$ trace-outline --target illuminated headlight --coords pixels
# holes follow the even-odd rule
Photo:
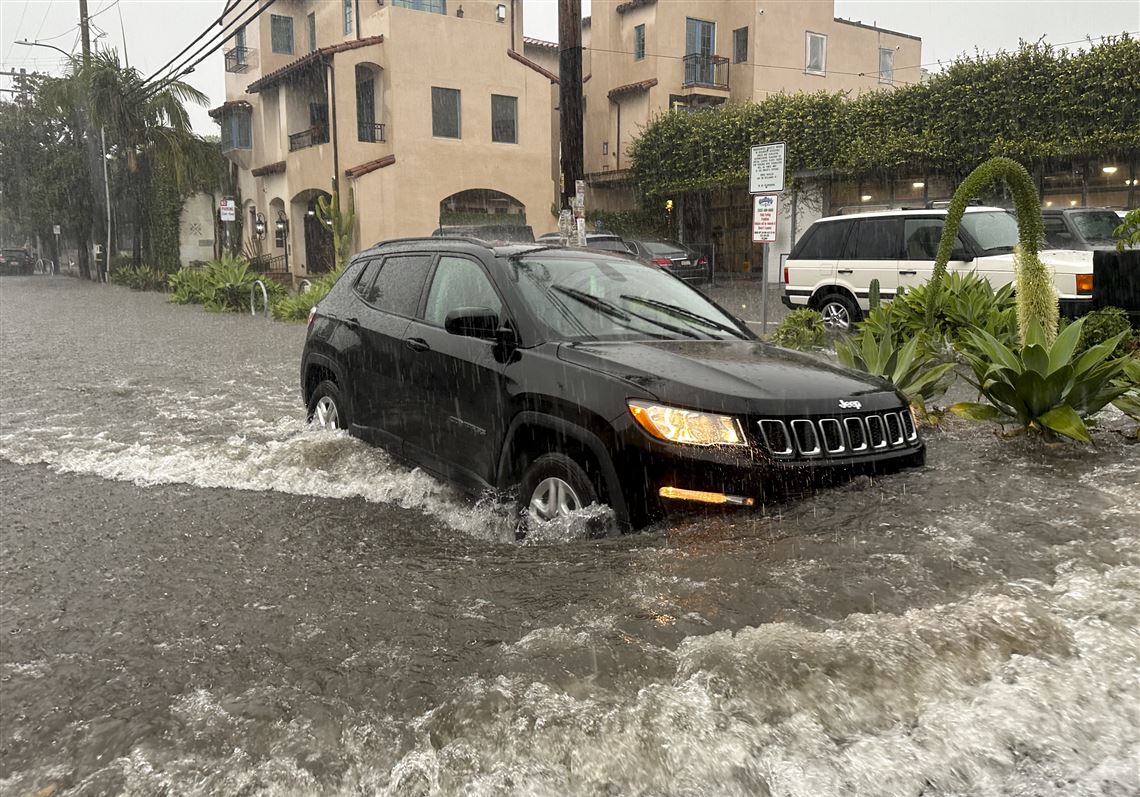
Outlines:
[[[734,417],[704,413],[683,409],[629,400],[628,405],[634,419],[653,437],[671,442],[695,445],[744,445],[745,441],[738,421]]]

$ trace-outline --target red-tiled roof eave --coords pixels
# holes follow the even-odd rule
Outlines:
[[[221,105],[207,111],[208,115],[215,119],[219,118],[225,111],[236,108],[252,109],[251,103],[243,100],[237,100],[233,101],[226,101]]]
[[[658,1],[656,0],[628,0],[616,6],[616,12],[619,14],[623,14],[642,7],[654,4]]]
[[[558,49],[558,43],[536,38],[524,36],[523,39],[524,45],[528,45],[536,47],[554,50]]]
[[[276,162],[252,169],[251,173],[254,177],[258,177],[285,172],[287,166],[286,161],[282,161]]]
[[[539,73],[553,84],[558,84],[559,80],[558,76],[531,60],[513,50],[507,49],[508,56]]]
[[[645,80],[617,87],[611,90],[607,95],[611,98],[625,94],[634,93],[647,90],[657,85],[659,81],[655,78]]]
[[[321,48],[309,53],[262,77],[250,84],[246,89],[247,93],[253,94],[274,86],[290,74],[318,61],[323,61],[336,54],[383,42],[383,34],[356,40],[347,41]]]
[[[394,153],[381,158],[351,167],[345,170],[345,176],[354,179],[374,171],[394,164],[396,160]]]

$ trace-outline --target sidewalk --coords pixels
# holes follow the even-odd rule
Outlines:
[[[718,275],[714,285],[698,286],[712,299],[734,315],[747,323],[758,334],[765,334],[761,324],[762,314],[762,283],[756,276],[733,275],[729,277]],[[783,284],[770,284],[768,292],[768,333],[772,332],[787,313],[787,308],[782,304]]]

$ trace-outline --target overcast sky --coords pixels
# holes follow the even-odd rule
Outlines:
[[[1140,32],[1140,0],[859,0],[835,0],[835,15],[921,36],[923,62],[937,70],[937,62],[951,60],[960,54],[1016,47],[1020,40],[1035,41],[1044,36],[1047,41],[1058,44],[1128,32]],[[216,19],[224,5],[224,0],[95,0],[87,0],[94,25],[106,33],[105,42],[123,53],[123,32],[130,64],[149,76]],[[0,53],[4,71],[21,68],[59,74],[63,57],[52,50],[14,45],[15,40],[35,39],[78,53],[77,0],[0,0]],[[524,0],[526,35],[553,40],[557,37],[557,0]],[[213,55],[188,76],[188,82],[207,93],[215,106],[224,100],[223,62],[220,54]],[[196,130],[205,133],[218,132],[203,108],[192,113]],[[698,8],[702,0],[659,0],[663,2],[684,2],[689,8]],[[817,0],[766,0],[766,2],[813,2]],[[589,0],[583,0],[585,13],[589,13]],[[2,79],[0,85],[9,87],[9,79]]]

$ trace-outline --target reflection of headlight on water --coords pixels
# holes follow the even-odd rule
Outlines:
[[[628,405],[632,414],[642,428],[656,438],[677,443],[697,445],[744,445],[745,441],[739,424],[734,417],[706,413],[637,401],[629,401]]]

